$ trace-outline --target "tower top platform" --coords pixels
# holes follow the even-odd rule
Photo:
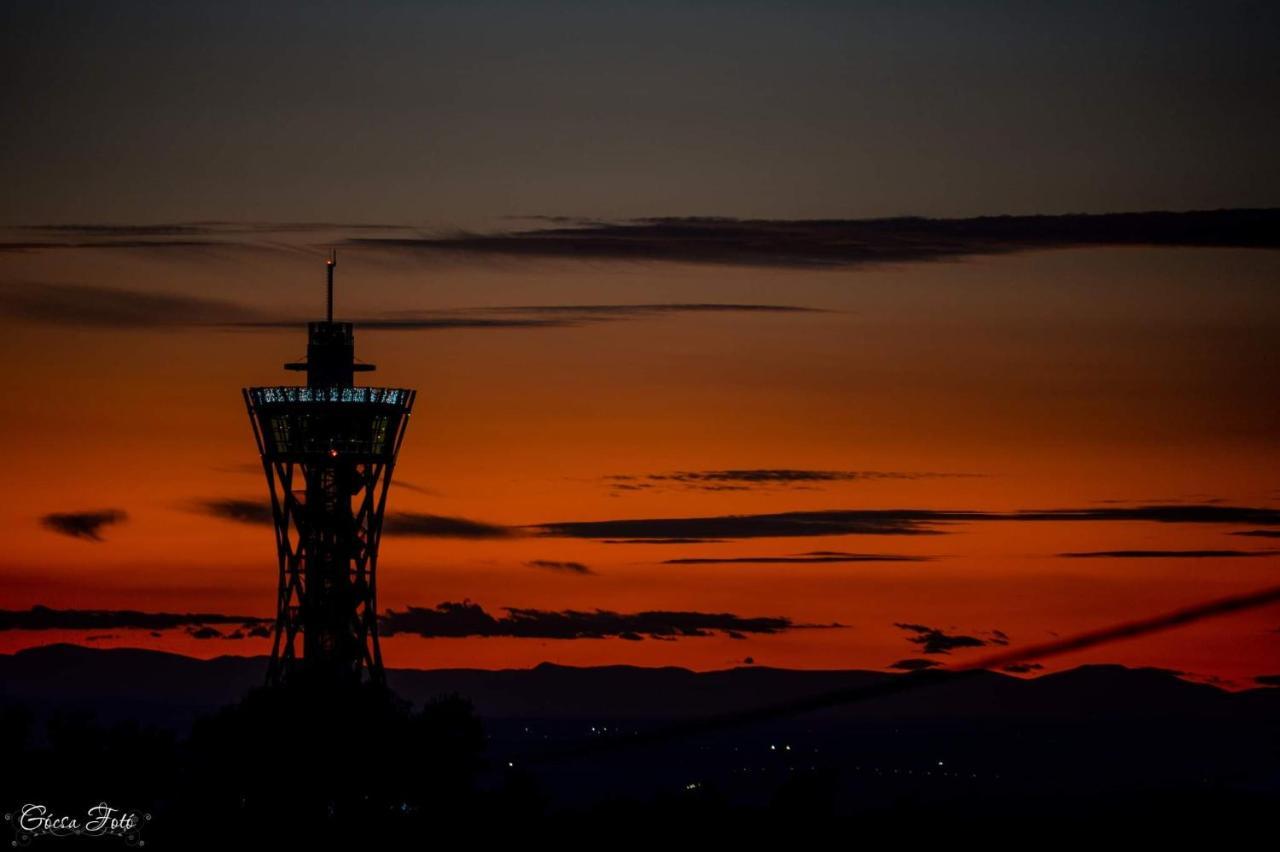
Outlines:
[[[354,324],[349,322],[333,322],[333,297],[334,271],[336,267],[336,251],[332,251],[326,261],[327,298],[326,303],[326,320],[308,322],[308,336],[307,355],[305,361],[285,363],[284,369],[307,372],[307,386],[314,388],[347,387],[353,386],[355,373],[372,371],[376,369],[375,364],[357,363],[354,354]]]

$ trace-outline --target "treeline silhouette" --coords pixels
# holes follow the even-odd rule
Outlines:
[[[6,761],[4,802],[43,802],[63,813],[78,815],[98,800],[152,815],[141,836],[152,848],[183,848],[216,842],[240,843],[267,837],[362,841],[410,836],[440,823],[475,818],[486,812],[535,812],[539,804],[531,788],[513,784],[482,792],[475,781],[484,767],[485,731],[470,702],[456,695],[439,696],[416,710],[388,689],[369,684],[340,688],[300,681],[286,687],[253,689],[240,701],[196,722],[188,737],[130,722],[103,727],[84,711],[54,711],[40,723],[32,711],[18,704],[4,707],[2,740]]]

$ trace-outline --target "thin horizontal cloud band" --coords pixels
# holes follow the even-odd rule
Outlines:
[[[814,552],[790,556],[701,557],[690,557],[667,559],[662,564],[675,565],[755,564],[818,564],[841,563],[890,562],[914,562],[929,561],[933,557],[911,555],[893,554],[823,552]]]
[[[546,227],[491,233],[425,233],[411,226],[286,223],[183,223],[140,225],[31,226],[19,229],[22,239],[0,242],[0,253],[68,249],[149,249],[206,251],[211,249],[268,248],[270,235],[331,230],[348,246],[402,252],[535,258],[681,262],[729,265],[817,268],[886,263],[925,262],[965,256],[1105,245],[1280,248],[1280,208],[1251,208],[1193,211],[1154,211],[1094,214],[991,216],[957,219],[915,217],[800,220],[678,216],[609,221],[566,217],[524,217],[545,223]]]
[[[884,535],[940,535],[948,525],[983,522],[1147,522],[1174,524],[1202,524],[1280,526],[1280,510],[1262,507],[1178,504],[1119,507],[1046,509],[994,512],[975,510],[871,509],[804,511],[767,514],[552,522],[521,526],[510,526],[467,519],[412,512],[389,513],[384,528],[385,534],[456,538],[504,538],[526,535],[636,542],[660,541],[674,543],[682,541],[865,534]],[[271,523],[270,509],[265,503],[246,499],[224,498],[196,502],[196,510],[228,520],[260,524]]]
[[[968,510],[874,509],[803,511],[770,514],[669,518],[652,518],[544,523],[530,528],[536,534],[556,537],[642,540],[646,539],[795,537],[860,534],[893,535],[916,535],[939,534],[950,524],[984,522],[1143,522],[1195,524],[1236,524],[1258,526],[1280,526],[1280,510],[1269,508],[1180,504],[1101,508],[1030,510],[995,512]]]
[[[186,626],[217,624],[233,624],[247,626],[265,623],[270,620],[262,617],[219,613],[176,613],[115,610],[56,609],[41,605],[37,605],[25,610],[0,610],[0,631],[17,630],[88,630],[121,629],[165,630]]]
[[[1064,558],[1087,559],[1134,559],[1177,558],[1247,558],[1280,555],[1280,550],[1259,550],[1204,549],[1200,550],[1126,550],[1065,552],[1057,555]]]
[[[389,610],[379,616],[379,629],[385,637],[403,634],[432,638],[498,637],[546,639],[594,639],[619,638],[624,640],[698,638],[720,635],[737,639],[749,634],[776,634],[793,630],[840,628],[840,624],[803,624],[781,616],[742,616],[726,612],[670,611],[659,610],[624,613],[604,609],[558,611],[511,607],[503,608],[504,615],[492,615],[475,603],[465,602],[443,602],[434,607],[410,606],[401,611]],[[251,630],[250,636],[266,636],[262,628],[273,621],[265,617],[209,613],[153,613],[124,610],[62,610],[37,605],[27,610],[0,610],[0,630],[73,630],[136,629],[159,631],[185,627],[194,639],[240,639],[244,633],[224,634],[210,625],[233,625]]]
[[[535,258],[646,261],[651,260],[709,264],[817,268],[885,263],[924,262],[964,256],[1083,246],[1120,245],[1280,248],[1280,209],[1264,209],[1031,216],[993,216],[965,219],[898,218],[851,220],[770,220],[705,217],[668,217],[609,222],[585,220],[562,226],[488,234],[464,233],[444,236],[396,237],[369,236],[352,238],[348,244],[412,252],[443,252]]]
[[[0,314],[35,323],[98,328],[176,328],[199,327],[251,330],[296,329],[306,327],[306,319],[263,312],[249,304],[174,293],[143,291],[76,283],[6,282],[0,285]],[[533,305],[455,308],[424,311],[401,311],[350,319],[358,328],[388,331],[494,329],[557,329],[609,322],[642,320],[685,314],[800,314],[827,313],[822,309],[795,305],[693,302],[689,303]]]

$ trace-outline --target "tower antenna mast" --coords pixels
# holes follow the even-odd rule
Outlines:
[[[336,267],[336,249],[331,249],[329,258],[326,260],[327,282],[327,322],[333,323],[333,286],[334,270]]]

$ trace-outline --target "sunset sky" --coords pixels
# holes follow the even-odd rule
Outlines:
[[[361,382],[419,391],[391,495],[379,566],[379,607],[397,612],[469,601],[505,625],[509,607],[546,626],[545,635],[391,636],[382,641],[388,666],[522,668],[540,663],[853,668],[946,664],[1275,584],[1280,558],[1280,186],[1276,6],[1262,3],[1100,3],[1056,9],[1036,3],[870,3],[318,4],[306,15],[265,4],[174,5],[14,2],[1,13],[0,355],[4,360],[0,607],[272,617],[277,573],[271,527],[258,522],[268,494],[239,389],[296,381],[280,367],[305,351],[305,321],[323,314],[323,255],[338,247],[336,318],[356,321],[357,357],[379,366]],[[1092,661],[1165,667],[1237,687],[1280,669],[1280,611],[1272,607],[1044,662],[1046,671]],[[0,652],[58,640],[146,647],[203,656],[269,653],[241,624],[192,619],[165,629],[2,629]],[[1157,217],[1092,220],[1085,233],[1045,218],[953,223],[970,217],[1220,210],[1253,211],[1187,230]],[[560,637],[564,623],[606,624],[604,637]],[[692,635],[652,629],[654,611]]]

